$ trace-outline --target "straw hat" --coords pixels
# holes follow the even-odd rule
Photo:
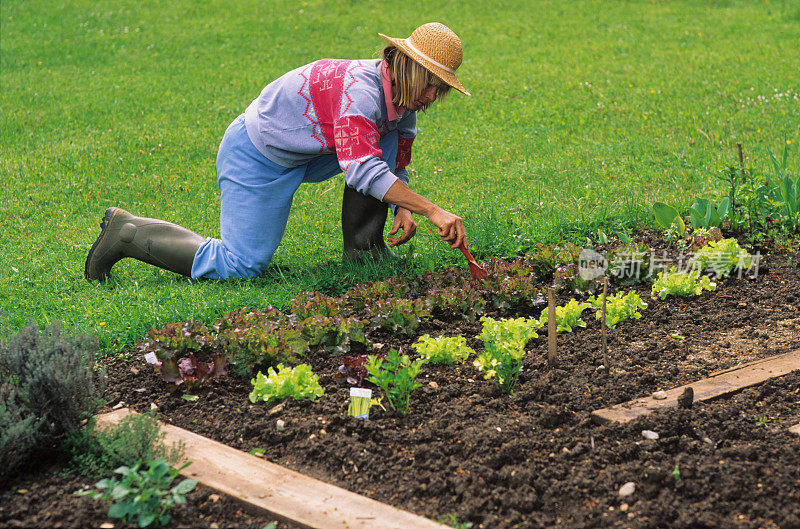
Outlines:
[[[400,49],[415,61],[440,78],[449,85],[468,96],[471,95],[456,78],[455,72],[462,62],[462,45],[458,36],[446,26],[440,23],[427,23],[414,30],[410,37],[406,39],[391,38],[381,33],[378,34]]]

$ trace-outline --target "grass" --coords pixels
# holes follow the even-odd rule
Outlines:
[[[793,151],[800,142],[796,44],[800,35],[800,10],[794,1],[507,1],[491,4],[473,0],[438,4],[410,2],[172,2],[91,0],[26,2],[11,0],[0,4],[2,178],[10,188],[0,199],[0,337],[34,321],[41,324],[58,319],[77,330],[98,335],[107,352],[127,348],[141,340],[149,327],[193,319],[209,322],[237,306],[286,305],[296,291],[310,288],[339,289],[355,280],[416,271],[462,260],[428,233],[422,220],[417,238],[400,253],[407,258],[392,266],[345,267],[340,264],[341,238],[339,214],[343,177],[298,190],[286,234],[267,277],[231,283],[193,282],[127,259],[115,267],[115,280],[100,286],[83,280],[83,264],[106,206],[117,205],[137,214],[177,222],[204,235],[218,236],[219,197],[215,177],[215,151],[226,127],[272,79],[293,68],[321,57],[370,57],[382,44],[378,31],[403,37],[421,23],[437,19],[451,26],[464,41],[465,60],[458,74],[474,97],[455,93],[420,119],[412,172],[412,188],[466,219],[471,246],[477,255],[514,253],[531,242],[581,236],[600,226],[611,233],[651,222],[647,206],[656,200],[687,206],[694,195],[720,193],[719,170],[736,162],[735,143],[742,142],[754,173],[769,170],[765,146],[779,147],[785,133]]]

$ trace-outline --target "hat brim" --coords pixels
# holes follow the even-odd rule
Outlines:
[[[444,69],[434,64],[411,49],[406,43],[406,39],[391,38],[379,32],[379,36],[385,39],[400,49],[413,60],[438,77],[443,81],[460,92],[468,96],[471,96],[470,92],[466,90],[457,78],[455,74]]]

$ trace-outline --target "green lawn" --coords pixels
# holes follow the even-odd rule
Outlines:
[[[426,231],[425,222],[400,267],[342,268],[339,211],[343,178],[300,188],[286,234],[269,277],[233,283],[195,282],[128,260],[115,267],[116,280],[100,286],[83,280],[83,264],[106,206],[117,205],[137,214],[174,221],[205,235],[218,236],[219,199],[213,162],[224,130],[269,81],[292,68],[322,57],[369,58],[383,43],[377,32],[403,37],[424,21],[444,21],[463,38],[465,59],[458,74],[474,97],[454,93],[419,120],[411,187],[467,220],[471,245],[479,255],[511,253],[527,241],[552,241],[602,225],[610,232],[649,222],[648,206],[655,200],[686,206],[695,194],[711,195],[723,189],[715,175],[736,161],[735,144],[741,142],[754,173],[767,171],[766,146],[779,150],[786,134],[795,175],[800,141],[800,7],[796,1],[580,1],[338,2],[228,1],[182,2],[75,0],[69,2],[8,0],[0,4],[2,178],[10,188],[0,199],[0,337],[32,321],[42,324],[58,319],[73,329],[96,334],[108,351],[139,342],[151,326],[191,319],[209,321],[238,306],[284,305],[299,289],[340,287],[361,278],[463,261]]]

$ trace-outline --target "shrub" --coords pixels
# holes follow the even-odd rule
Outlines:
[[[34,325],[24,328],[0,347],[0,452],[0,480],[10,475],[38,453],[49,455],[53,453],[68,434],[80,428],[83,421],[94,415],[101,406],[100,394],[105,380],[104,373],[95,370],[96,342],[85,336],[74,337],[62,331],[58,323],[41,330]]]
[[[154,459],[162,459],[171,464],[177,464],[183,456],[183,446],[177,444],[167,447],[164,443],[165,434],[160,428],[157,418],[152,412],[142,414],[132,414],[125,417],[117,424],[104,428],[97,428],[95,418],[90,419],[85,429],[72,432],[68,437],[63,448],[66,459],[66,469],[85,475],[97,477],[104,475],[123,465],[132,466]]]

